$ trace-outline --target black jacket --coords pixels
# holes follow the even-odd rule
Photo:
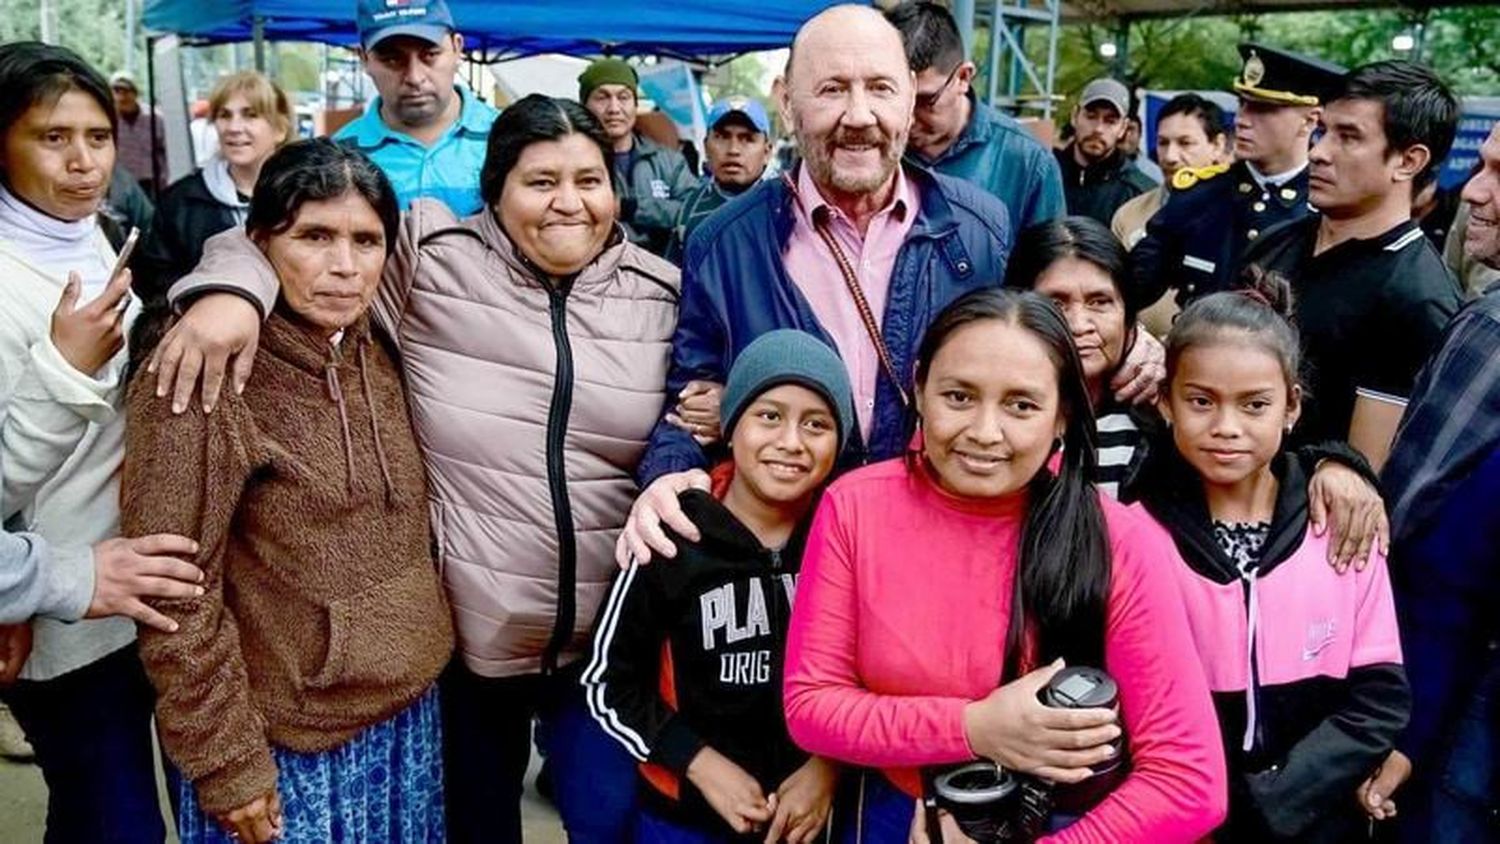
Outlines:
[[[1249,717],[1245,689],[1212,692],[1229,766],[1230,809],[1227,821],[1213,836],[1217,842],[1341,842],[1361,839],[1369,821],[1356,801],[1355,788],[1383,761],[1408,718],[1412,701],[1403,666],[1388,661],[1351,666],[1343,678],[1315,674],[1277,683],[1252,674],[1256,714],[1253,745],[1246,751],[1242,742]],[[1168,530],[1191,573],[1214,584],[1241,583],[1248,603],[1251,586],[1216,540],[1199,477],[1171,445],[1169,432],[1157,433],[1132,487],[1149,512]],[[1320,459],[1310,450],[1280,454],[1272,465],[1279,482],[1278,499],[1254,579],[1262,581],[1281,566],[1328,565],[1299,552],[1308,531],[1308,472]],[[1293,619],[1281,617],[1276,606],[1262,606],[1258,616],[1269,624],[1296,624]],[[1335,458],[1370,477],[1367,464],[1351,450]],[[1320,454],[1327,457],[1339,450],[1330,443]]]
[[[808,759],[792,742],[785,724],[781,690],[786,633],[809,519],[804,521],[781,552],[765,549],[750,530],[709,494],[694,489],[681,495],[682,510],[702,532],[702,541],[692,544],[669,532],[680,553],[673,560],[634,565],[617,578],[598,622],[594,656],[584,676],[592,712],[603,728],[643,764],[645,802],[660,813],[681,823],[728,834],[730,829],[686,779],[686,769],[699,750],[708,745],[753,775],[768,795]]]
[[[1083,169],[1074,159],[1071,145],[1054,152],[1061,170],[1067,214],[1092,217],[1108,227],[1119,207],[1135,197],[1156,187],[1154,182],[1117,151],[1104,160]]]
[[[146,310],[165,309],[167,291],[171,285],[195,268],[202,256],[203,246],[207,239],[236,225],[233,210],[210,195],[200,170],[170,185],[158,198],[154,221],[149,235],[140,245],[130,265],[134,275],[132,286]]]

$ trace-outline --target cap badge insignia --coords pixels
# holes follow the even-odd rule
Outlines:
[[[1245,62],[1242,74],[1245,84],[1252,87],[1257,86],[1263,81],[1266,69],[1264,63],[1256,53],[1252,52]]]

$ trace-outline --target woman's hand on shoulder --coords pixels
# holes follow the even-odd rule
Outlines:
[[[1357,571],[1362,571],[1369,562],[1371,549],[1378,547],[1382,554],[1388,550],[1390,529],[1383,500],[1378,490],[1354,469],[1331,460],[1323,460],[1316,469],[1309,484],[1308,495],[1311,520],[1316,534],[1320,535],[1331,531],[1328,547],[1328,562],[1342,574],[1352,563]]]
[[[150,359],[147,369],[156,376],[156,395],[161,398],[171,393],[173,413],[184,412],[196,389],[200,394],[204,413],[211,413],[217,402],[228,371],[235,394],[242,392],[252,369],[261,326],[260,312],[245,298],[233,293],[208,293],[193,303],[163,338]]]
[[[637,562],[645,564],[655,556],[670,559],[676,556],[677,549],[661,528],[664,523],[690,542],[698,542],[702,535],[682,510],[678,498],[681,493],[694,488],[708,491],[712,485],[709,475],[700,469],[690,470],[663,475],[650,483],[639,495],[632,506],[626,522],[617,540],[616,559],[619,568],[624,569]]]
[[[1039,693],[1056,673],[1064,667],[1061,659],[998,688],[984,699],[969,703],[964,710],[964,728],[970,746],[976,755],[993,761],[1005,768],[1059,783],[1076,783],[1092,775],[1091,767],[1111,759],[1115,752],[1110,743],[1121,735],[1117,713],[1110,709],[1060,709],[1047,707],[1040,700]]]
[[[1120,367],[1111,380],[1109,386],[1118,402],[1123,405],[1143,405],[1155,403],[1166,375],[1164,345],[1143,326],[1137,325],[1136,338]]]

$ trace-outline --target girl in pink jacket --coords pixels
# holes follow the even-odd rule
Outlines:
[[[1051,817],[1054,842],[1194,841],[1217,825],[1225,813],[1225,770],[1211,703],[1172,578],[1177,556],[1159,529],[1142,515],[1103,499],[1086,481],[1094,455],[1090,406],[1067,325],[1054,306],[1035,294],[991,289],[962,296],[934,321],[919,351],[916,379],[920,431],[909,456],[853,472],[830,487],[813,522],[789,633],[785,689],[787,724],[794,739],[807,751],[878,771],[850,777],[833,817],[844,841],[906,841],[926,772],[982,758],[1018,774],[1061,785],[1080,782],[1116,759],[1122,729],[1129,772],[1115,789],[1080,817]],[[1119,709],[1048,709],[1037,695],[1063,664],[1104,668],[1119,682]],[[1061,451],[1056,473],[1046,466]]]
[[[1298,335],[1284,315],[1290,296],[1285,282],[1269,275],[1247,290],[1203,297],[1182,312],[1167,339],[1168,383],[1160,404],[1170,429],[1149,440],[1141,473],[1125,493],[1139,498],[1170,533],[1183,558],[1177,569],[1194,643],[1201,656],[1220,722],[1229,770],[1229,820],[1214,836],[1217,842],[1339,842],[1367,838],[1369,822],[1356,794],[1385,758],[1408,717],[1410,699],[1384,554],[1376,547],[1365,567],[1342,574],[1327,563],[1329,537],[1310,526],[1307,484],[1309,460],[1281,447],[1300,412]]]

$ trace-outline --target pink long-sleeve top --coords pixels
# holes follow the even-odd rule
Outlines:
[[[812,525],[790,627],[785,676],[786,719],[792,736],[808,752],[883,770],[893,783],[915,796],[920,789],[917,768],[975,759],[964,730],[963,707],[992,693],[1001,676],[1024,505],[1023,495],[983,501],[953,497],[936,486],[925,472],[893,460],[850,473],[827,490]],[[1046,841],[1054,843],[1196,841],[1222,822],[1227,803],[1225,762],[1215,714],[1173,577],[1181,562],[1166,533],[1141,510],[1126,508],[1101,495],[1112,554],[1104,668],[1117,680],[1132,767],[1126,781],[1082,819]]]

